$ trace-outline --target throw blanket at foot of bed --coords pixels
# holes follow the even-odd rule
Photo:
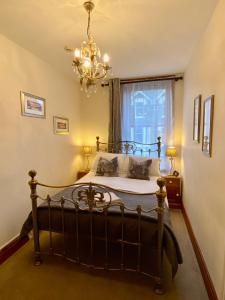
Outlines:
[[[37,207],[38,196],[36,190],[37,185],[46,186],[34,180],[35,172],[29,172],[32,178],[30,182],[32,205],[32,212],[24,224],[21,233],[24,237],[33,227],[35,250],[35,258],[36,264],[40,264],[41,258],[39,235],[39,230],[49,231],[49,253],[61,255],[77,263],[97,269],[136,271],[154,278],[157,282],[156,293],[162,293],[162,261],[164,250],[171,265],[172,274],[174,278],[178,268],[178,264],[182,264],[182,256],[176,239],[170,225],[168,208],[164,204],[165,193],[163,189],[164,179],[158,179],[160,190],[155,194],[147,195],[118,191],[101,185],[89,183],[75,184],[61,191],[52,197],[47,196],[43,203]],[[111,191],[118,197],[119,201],[113,201]],[[57,240],[53,240],[56,235]]]

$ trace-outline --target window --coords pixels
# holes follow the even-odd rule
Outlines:
[[[125,84],[122,88],[122,140],[131,140],[142,143],[148,144],[156,142],[159,135],[162,139],[162,156],[164,156],[166,146],[172,142],[172,122],[173,124],[172,115],[172,81],[159,81],[155,82],[149,82]],[[156,157],[157,153],[155,153]]]

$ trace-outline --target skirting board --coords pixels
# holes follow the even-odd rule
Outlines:
[[[0,250],[0,264],[1,264],[8,258],[13,254],[29,240],[28,237],[22,238],[20,238],[19,236],[17,237],[11,241],[5,246]]]
[[[218,299],[212,280],[209,273],[203,256],[198,243],[194,234],[190,221],[186,212],[185,208],[183,207],[182,209],[184,218],[188,231],[192,244],[198,263],[203,279],[208,295],[210,300],[218,300]]]

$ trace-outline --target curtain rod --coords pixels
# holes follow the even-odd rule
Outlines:
[[[121,85],[124,84],[136,83],[141,82],[161,81],[166,80],[173,80],[177,81],[179,80],[183,80],[183,76],[179,75],[162,75],[164,76],[147,77],[139,77],[133,78],[121,79],[120,82]],[[102,84],[102,87],[107,86],[109,86],[109,83],[104,83],[106,84]]]

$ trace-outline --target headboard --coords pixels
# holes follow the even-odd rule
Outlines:
[[[157,152],[158,159],[159,157],[160,159],[161,151],[161,137],[157,137],[157,142],[149,144],[139,143],[141,142],[129,141],[121,141],[114,143],[109,143],[101,142],[99,136],[97,136],[96,139],[96,148],[97,152],[101,151],[106,152],[118,153],[131,154],[136,155],[134,154],[140,153],[141,157],[144,153],[148,153],[148,156],[151,156],[152,153]]]

